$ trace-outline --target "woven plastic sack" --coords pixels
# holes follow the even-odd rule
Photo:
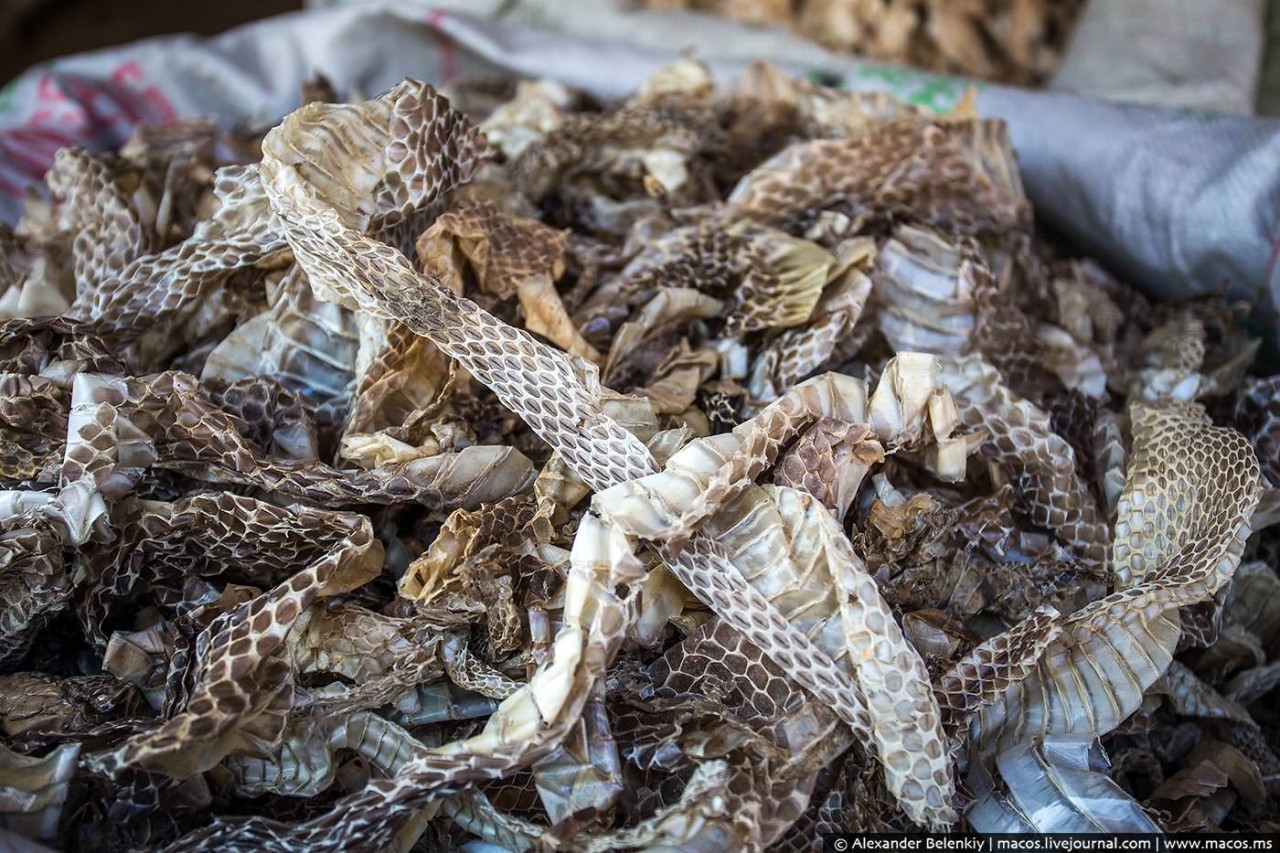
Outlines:
[[[73,144],[104,148],[122,145],[134,123],[194,115],[213,115],[226,125],[268,125],[298,105],[300,84],[319,71],[344,90],[373,95],[407,75],[439,83],[469,72],[499,72],[550,77],[609,96],[626,94],[677,53],[680,41],[664,51],[585,41],[511,23],[398,4],[394,7],[363,6],[283,16],[250,25],[212,39],[170,37],[68,58],[30,71],[0,93],[0,217],[11,222],[19,216],[23,189],[39,184],[58,147]],[[849,88],[887,91],[908,100],[941,109],[951,108],[969,86],[976,86],[979,112],[1007,120],[1029,195],[1042,217],[1117,273],[1158,296],[1185,297],[1228,285],[1236,296],[1258,300],[1258,327],[1274,338],[1280,289],[1280,121],[1124,106],[1059,92],[1038,92],[918,73],[824,54],[812,63],[789,58],[779,64],[796,73],[820,74]],[[740,73],[743,62],[712,59],[708,64],[721,79]]]
[[[1253,113],[1261,73],[1267,0],[1088,0],[1067,47],[1062,66],[1049,83],[1049,87],[1121,102],[1244,114]],[[679,9],[645,8],[630,0],[398,0],[399,7],[418,5],[464,12],[479,17],[499,16],[507,21],[585,39],[619,43],[647,49],[687,50],[727,61],[746,61],[764,56],[781,63],[825,64],[838,57],[804,37],[780,27],[757,26],[706,13]],[[310,9],[377,4],[386,0],[305,0]]]

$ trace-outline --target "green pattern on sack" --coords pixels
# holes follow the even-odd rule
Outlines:
[[[858,69],[856,76],[858,80],[885,84],[884,88],[901,100],[939,112],[947,112],[954,108],[968,88],[981,88],[980,82],[947,77],[910,69],[879,65],[868,65]]]
[[[16,94],[17,84],[17,79],[0,88],[0,112],[4,112],[13,109]]]

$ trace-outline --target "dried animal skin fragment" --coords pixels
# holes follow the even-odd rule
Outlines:
[[[40,517],[40,508],[35,511],[0,520],[0,602],[0,666],[7,668],[17,665],[46,621],[69,603],[71,592],[71,579],[64,564],[62,544],[53,524]]]
[[[974,710],[992,702],[1011,685],[1028,676],[1036,663],[1062,631],[1060,614],[1052,608],[1043,608],[1010,629],[977,646],[943,675],[937,689],[946,725],[959,728]]]
[[[1260,343],[1239,331],[1238,314],[1242,309],[1212,298],[1158,312],[1157,317],[1163,320],[1140,341],[1129,357],[1129,372],[1126,390],[1131,398],[1146,400],[1172,399],[1185,401],[1222,396],[1234,392],[1242,382]]]
[[[393,772],[424,749],[402,728],[371,713],[358,713],[350,716],[335,715],[327,718],[302,717],[292,721],[281,742],[269,758],[239,755],[230,757],[222,764],[231,773],[237,793],[249,796],[272,793],[294,796],[313,796],[329,788],[337,771],[336,754],[349,749],[384,772]]]
[[[588,703],[575,729],[554,752],[539,761],[534,768],[534,776],[540,798],[550,820],[554,824],[587,810],[606,812],[613,807],[623,790],[620,761],[603,700],[603,690],[598,686],[598,696]]]
[[[658,291],[647,303],[619,328],[603,365],[604,380],[616,386],[625,388],[633,383],[653,380],[658,365],[653,365],[652,347],[659,346],[677,335],[682,343],[685,339],[680,333],[681,327],[690,322],[719,315],[724,310],[722,302],[691,288],[669,287]]]
[[[544,838],[545,827],[498,809],[490,799],[478,790],[472,789],[440,800],[440,813],[447,816],[459,827],[485,841],[506,849],[525,849],[533,847]]]
[[[701,519],[707,532],[725,548],[726,561],[769,597],[782,616],[801,617],[797,625],[817,638],[819,648],[853,669],[874,709],[871,728],[892,787],[914,817],[940,823],[947,820],[949,779],[927,766],[911,766],[912,742],[924,749],[931,731],[921,735],[921,726],[936,717],[932,695],[904,696],[927,678],[918,656],[908,647],[869,575],[857,570],[858,561],[845,537],[829,529],[835,520],[809,498],[811,512],[799,512],[793,501],[807,498],[784,488],[776,491],[777,508],[758,489],[739,480],[771,462],[780,444],[811,416],[823,412],[855,422],[870,422],[869,430],[887,440],[918,434],[926,415],[923,402],[933,391],[931,383],[916,388],[891,368],[870,400],[856,382],[812,382],[797,389],[731,434],[696,442],[669,459],[667,472],[608,490],[596,497],[596,510],[634,536],[679,542],[683,531]],[[819,609],[812,595],[828,598],[813,560],[828,559],[829,581],[838,592],[839,606],[833,611],[829,600]],[[727,598],[711,602],[721,616],[754,639],[759,632],[734,613],[722,609]],[[865,711],[836,709],[859,732]],[[868,643],[874,643],[874,655],[853,656]],[[820,627],[813,620],[838,613],[839,617]],[[904,670],[918,672],[917,681],[894,674]],[[940,746],[933,767],[944,765]],[[695,509],[663,517],[685,505]],[[802,684],[814,677],[798,669]],[[908,715],[913,731],[903,733]],[[664,554],[680,547],[670,544]]]
[[[980,832],[1042,832],[1069,827],[1076,832],[1159,832],[1159,826],[1104,773],[1107,764],[1089,737],[1055,736],[1040,742],[1018,745],[1000,754],[995,762],[1005,782],[1004,792],[997,791],[986,769],[981,765],[976,765],[968,780],[978,799],[968,814],[971,824]]]
[[[1056,314],[1059,324],[1078,341],[1110,348],[1115,344],[1120,330],[1125,322],[1125,313],[1097,279],[1106,280],[1106,273],[1090,261],[1071,262],[1062,272],[1055,275],[1051,284],[1057,307]]]
[[[519,541],[520,535],[534,518],[535,505],[529,499],[509,498],[502,501],[472,510],[459,509],[450,514],[430,548],[412,565],[400,580],[399,591],[402,596],[428,603],[442,601],[451,588],[460,582],[454,575],[456,569],[487,546],[497,545],[505,550],[513,549]]]
[[[0,779],[0,825],[28,838],[52,840],[56,834],[64,805],[69,795],[71,782],[80,748],[80,744],[71,743],[60,746],[42,758],[21,755],[0,744]]]
[[[872,277],[876,287],[876,299],[885,306],[876,315],[880,328],[894,349],[929,352],[942,356],[960,356],[970,352],[975,320],[974,290],[978,285],[974,261],[956,245],[932,230],[908,225],[900,227],[878,253],[876,270]]]
[[[531,198],[538,200],[559,188],[569,188],[577,181],[597,179],[643,185],[643,178],[649,178],[663,195],[678,197],[690,191],[689,161],[698,147],[697,136],[686,127],[666,119],[656,110],[638,105],[603,116],[573,115],[524,150],[512,165],[514,182]]]
[[[552,80],[518,81],[515,97],[496,108],[480,125],[480,129],[491,144],[509,159],[517,158],[526,148],[558,127],[564,121],[564,113],[570,105],[572,96],[564,86]]]
[[[1105,394],[1107,379],[1103,365],[1097,354],[1076,341],[1064,330],[1049,324],[1040,324],[1035,332],[1037,342],[1049,368],[1068,390],[1078,389],[1093,397],[1101,397]]]
[[[443,651],[444,667],[451,680],[460,687],[490,698],[500,700],[506,699],[519,690],[519,684],[474,656],[468,650],[466,642],[455,637],[446,641]]]
[[[333,504],[373,502],[397,503],[411,499],[438,505],[479,503],[489,496],[509,494],[512,485],[518,491],[532,480],[533,470],[523,455],[508,447],[468,447],[454,453],[416,459],[385,468],[337,472],[319,462],[271,459],[243,438],[232,419],[206,399],[188,375],[162,374],[142,380],[112,381],[106,394],[118,401],[116,411],[138,419],[166,457],[162,465],[213,481],[247,482],[266,489]],[[170,419],[164,413],[170,410],[183,412],[182,417]]]
[[[160,241],[155,233],[144,225],[122,184],[128,167],[116,160],[79,149],[67,148],[59,152],[47,177],[50,189],[61,202],[60,214],[66,227],[76,233],[72,248],[76,282],[77,302],[91,302],[98,290],[106,281],[120,276],[130,262],[153,251]]]
[[[1254,378],[1247,381],[1239,391],[1234,407],[1232,422],[1253,444],[1265,476],[1273,486],[1280,485],[1280,437],[1280,378],[1274,377]]]
[[[1172,399],[1186,402],[1197,398],[1203,378],[1199,371],[1205,354],[1204,325],[1195,317],[1185,314],[1171,320],[1151,332],[1141,343],[1137,357],[1138,369],[1128,388],[1130,396],[1140,400]]]
[[[214,620],[197,643],[192,665],[195,686],[181,710],[157,729],[129,739],[117,749],[90,757],[93,767],[113,776],[136,764],[182,778],[204,771],[232,752],[266,748],[281,736],[292,698],[293,680],[281,653],[287,636],[302,612],[318,597],[334,595],[359,586],[378,573],[382,560],[382,546],[373,539],[366,518],[339,517],[335,512],[333,521],[339,532],[337,547],[319,557],[304,571]]]
[[[722,620],[712,620],[681,641],[649,668],[656,696],[695,693],[716,698],[747,722],[757,724],[793,753],[810,747],[836,723],[834,715],[816,703],[809,702],[782,669]],[[798,710],[802,704],[807,706],[803,713]]]
[[[353,367],[356,380],[344,427],[344,438],[400,427],[416,414],[429,407],[440,409],[444,403],[440,395],[450,373],[447,360],[436,348],[401,324],[357,314],[356,321],[360,342]]]
[[[201,376],[202,380],[214,378],[233,380],[263,374],[274,375],[283,384],[319,407],[344,397],[353,378],[359,335],[351,312],[336,303],[324,302],[316,296],[302,270],[295,265],[284,276],[278,286],[270,308],[237,328],[214,348],[206,360]],[[321,420],[324,409],[316,413]]]
[[[1046,414],[1005,387],[995,369],[980,359],[971,357],[944,363],[944,376],[965,426],[985,429],[990,437],[982,446],[982,453],[1003,466],[1008,466],[1015,478],[1031,519],[1040,526],[1051,531],[1080,557],[1101,564],[1110,540],[1109,532],[1098,511],[1096,501],[1075,470],[1074,453],[1069,444],[1052,430]]]
[[[1070,615],[1031,673],[972,720],[971,730],[976,744],[1008,744],[1036,734],[1073,733],[1100,735],[1110,731],[1139,706],[1143,691],[1166,670],[1182,631],[1176,608],[1205,601],[1230,580],[1240,559],[1259,492],[1259,471],[1246,442],[1235,431],[1209,426],[1199,407],[1173,403],[1141,406],[1134,413],[1135,448],[1118,513],[1112,555],[1120,589]]]
[[[172,503],[132,501],[119,508],[117,540],[86,551],[80,563],[79,579],[89,589],[77,598],[77,614],[88,638],[100,647],[105,646],[126,602],[142,603],[136,597],[145,590],[149,599],[161,606],[180,611],[218,602],[234,589],[255,591],[287,579],[298,563],[316,558],[315,548],[333,545],[334,513],[302,507],[278,507],[225,493],[192,495]]]
[[[1164,781],[1152,794],[1151,801],[1166,804],[1183,802],[1181,810],[1186,808],[1185,801],[1207,800],[1224,789],[1231,789],[1247,802],[1262,802],[1267,797],[1258,765],[1236,748],[1220,741],[1209,740],[1199,744],[1188,757],[1184,768]]]
[[[416,240],[416,251],[425,272],[460,290],[464,273],[471,275],[482,292],[504,300],[514,295],[521,283],[530,279],[548,279],[553,282],[563,273],[566,233],[549,228],[538,221],[510,216],[483,197],[466,196],[457,201]]]
[[[797,326],[808,320],[834,266],[835,257],[811,241],[797,239],[777,229],[743,223],[705,222],[672,230],[644,250],[624,270],[625,287],[638,291],[657,285],[664,287],[686,286],[720,298],[731,298],[734,306],[725,319],[727,332],[734,334]]]
[[[811,320],[803,326],[785,330],[759,350],[752,365],[748,385],[750,402],[753,407],[773,402],[787,389],[819,372],[836,366],[859,350],[870,331],[869,324],[859,327],[872,287],[872,281],[859,266],[874,255],[868,240],[848,240],[837,248],[839,271],[814,308]]]
[[[316,187],[341,215],[345,223],[359,230],[385,234],[406,250],[418,236],[412,225],[437,212],[433,206],[450,188],[466,181],[490,149],[483,135],[430,86],[414,81],[404,81],[383,96],[353,105],[308,104],[286,119],[287,130],[264,139],[264,155],[295,166],[306,182]],[[327,301],[340,301],[341,290],[312,275],[312,285]],[[411,131],[429,127],[432,133],[410,140]],[[436,139],[447,140],[447,148],[435,148]]]
[[[1186,548],[1203,548],[1196,535],[1205,528],[1235,521],[1228,513],[1237,506],[1255,504],[1259,496],[1256,460],[1241,452],[1242,438],[1233,431],[1209,426],[1202,409],[1194,405],[1171,403],[1163,405],[1138,405],[1133,410],[1134,447],[1129,462],[1125,492],[1118,501],[1116,533],[1111,556],[1118,589],[1142,584],[1145,579],[1156,577],[1159,569]],[[1202,497],[1225,489],[1236,478],[1248,487],[1234,498],[1235,504],[1214,505]],[[1172,461],[1165,455],[1165,447],[1180,447],[1182,456]],[[1211,585],[1212,592],[1223,585],[1235,568],[1232,564],[1226,577],[1218,577]],[[1196,470],[1196,463],[1214,466],[1206,470]]]
[[[711,829],[729,818],[728,786],[730,775],[729,765],[723,761],[712,761],[701,764],[686,784],[685,792],[678,801],[632,829],[616,832],[601,838],[589,849],[596,851],[623,849],[646,849],[654,845],[673,844],[683,846],[691,843],[699,830]],[[730,840],[719,834],[712,836],[710,843],[725,843]]]
[[[1231,720],[1237,722],[1251,723],[1248,712],[1242,707],[1211,688],[1198,678],[1192,670],[1178,661],[1174,661],[1156,687],[1164,693],[1180,715]]]
[[[621,640],[622,610],[609,587],[590,581],[609,565],[590,557],[591,549],[576,550],[566,603],[566,624],[557,639],[555,657],[535,673],[528,686],[505,702],[486,730],[467,744],[460,744],[443,753],[420,758],[403,768],[400,778],[436,779],[435,786],[452,779],[496,775],[503,769],[546,753],[565,733],[563,724],[548,728],[564,707],[575,708],[574,694],[582,696],[592,675],[581,667],[583,643],[604,643],[602,651]],[[392,786],[382,791],[373,786],[347,800],[352,809],[336,827],[332,820],[336,812],[288,829],[290,836],[303,841],[354,833],[356,838],[388,837],[388,829],[381,820],[373,824],[376,815],[402,798],[417,800],[429,795],[419,783],[410,791]],[[249,838],[258,832],[258,820],[214,827],[200,835],[204,838]],[[596,631],[585,635],[578,618],[595,619],[606,615],[611,625],[603,636]],[[592,542],[592,527],[585,523],[579,534],[580,541]],[[475,765],[457,746],[469,749],[472,756],[494,756]],[[364,808],[357,807],[362,798],[369,804]],[[435,769],[443,762],[445,773]],[[571,710],[565,724],[574,718]]]
[[[1275,569],[1263,563],[1255,562],[1241,563],[1229,593],[1226,607],[1230,619],[1257,636],[1271,659],[1280,656],[1280,584]]]
[[[439,624],[428,618],[389,617],[351,604],[335,605],[320,603],[305,610],[292,629],[288,642],[290,665],[296,674],[337,673],[361,686],[397,671],[410,671],[413,680],[428,681],[439,678],[444,669],[440,649]],[[399,686],[409,686],[407,677]]]
[[[687,417],[697,417],[702,414],[694,404],[707,378],[714,373],[721,360],[717,353],[710,349],[692,350],[683,339],[657,366],[646,385],[633,389],[632,393],[649,400],[655,414],[671,414]],[[699,433],[709,432],[699,422],[686,420],[690,428]]]
[[[1003,124],[977,121],[933,122],[905,120],[887,123],[850,138],[797,143],[765,163],[743,179],[729,197],[724,216],[766,223],[788,230],[809,226],[819,210],[835,209],[855,219],[870,212],[931,226],[958,236],[1019,229],[1029,213]]]
[[[109,379],[89,374],[78,374],[73,385],[71,408],[67,423],[67,439],[61,475],[61,488],[52,509],[60,523],[65,525],[71,542],[83,543],[92,536],[96,525],[99,537],[107,508],[106,500],[122,497],[135,486],[144,469],[154,463],[156,456],[154,444],[146,434],[120,407],[122,396]]]
[[[267,215],[262,187],[251,170],[230,167],[219,171],[213,192],[221,203],[214,215],[200,223],[186,240],[154,253],[140,255],[100,287],[82,295],[67,313],[69,317],[91,321],[99,331],[126,343],[145,333],[149,325],[187,315],[202,307],[200,300],[238,273],[253,267],[274,268],[283,264],[285,245]]]
[[[550,278],[543,277],[527,279],[520,284],[517,291],[528,329],[547,338],[568,352],[596,364],[602,363],[602,356],[582,335],[574,325],[563,303]]]
[[[491,383],[508,407],[518,414],[529,413],[530,426],[544,435],[558,429],[576,433],[583,425],[568,411],[544,413],[533,388],[555,385],[577,398],[579,408],[591,409],[600,392],[594,372],[537,343],[525,334],[506,326],[468,301],[460,300],[411,269],[400,255],[382,243],[375,243],[344,227],[331,210],[313,197],[297,175],[279,163],[271,167],[273,186],[278,182],[279,214],[292,224],[286,232],[299,242],[292,245],[303,266],[336,272],[335,259],[356,265],[361,288],[351,296],[378,313],[393,316],[433,340],[444,352],[457,358],[477,378]],[[632,464],[645,471],[649,465],[648,452],[641,444],[602,415],[597,416],[619,448],[626,447],[633,456]],[[488,351],[493,334],[510,342],[506,364],[495,363]],[[561,448],[568,460],[585,462],[589,445]],[[362,240],[370,252],[352,253],[352,248]],[[523,362],[525,352],[535,357],[545,350],[544,358]],[[410,287],[392,287],[396,278]],[[533,381],[522,384],[520,376],[527,376]],[[456,320],[444,327],[445,316]],[[303,227],[307,221],[321,229]],[[601,482],[598,474],[589,480]]]
[[[775,474],[775,482],[807,492],[829,508],[839,521],[843,520],[866,474],[872,465],[884,461],[884,452],[870,426],[840,422],[832,419],[821,419],[812,425],[782,457]]]

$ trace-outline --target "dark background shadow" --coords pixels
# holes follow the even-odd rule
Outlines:
[[[0,86],[36,63],[61,56],[163,34],[183,32],[214,34],[249,21],[301,8],[303,0],[206,0],[200,3],[189,0],[0,0]]]

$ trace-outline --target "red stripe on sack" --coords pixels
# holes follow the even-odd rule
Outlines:
[[[443,10],[435,9],[427,14],[427,23],[435,30],[434,35],[441,48],[439,65],[441,85],[448,82],[458,76],[458,67],[455,43],[451,37],[440,31],[447,14]]]
[[[3,175],[0,175],[0,192],[12,196],[21,196],[24,192],[24,188],[7,180]]]

